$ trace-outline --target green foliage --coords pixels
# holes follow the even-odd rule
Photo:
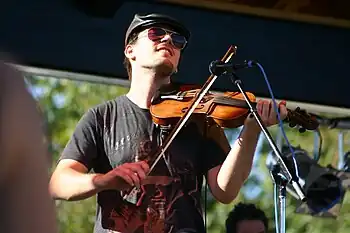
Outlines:
[[[48,137],[51,142],[51,151],[53,158],[53,169],[60,154],[74,130],[77,123],[81,117],[89,108],[101,103],[106,100],[112,99],[118,96],[126,93],[128,89],[117,86],[102,85],[82,82],[74,82],[69,80],[65,80],[52,78],[30,77],[28,80],[33,91],[39,102],[47,121]],[[83,233],[92,232],[95,214],[95,205],[96,198],[94,197],[83,201],[71,202],[58,201],[56,202],[60,233]],[[61,101],[64,97],[64,102]]]
[[[104,101],[115,98],[120,95],[126,93],[129,89],[116,86],[101,85],[51,78],[29,77],[29,83],[42,108],[47,121],[48,137],[51,143],[51,150],[53,157],[53,168],[56,163],[60,153],[70,137],[78,121],[87,109]],[[271,232],[274,232],[274,218],[273,185],[264,161],[270,149],[269,144],[265,141],[260,155],[255,162],[252,175],[247,181],[239,195],[234,202],[228,205],[218,204],[209,193],[207,203],[207,220],[209,232],[224,232],[224,225],[227,214],[235,204],[241,201],[254,203],[265,211],[270,220]],[[350,231],[350,203],[346,195],[339,218],[333,219],[318,218],[294,213],[298,203],[291,195],[287,195],[286,227],[288,233],[338,233]],[[83,201],[71,202],[57,201],[57,216],[61,233],[83,233],[92,232],[95,214],[95,197]],[[338,130],[329,130],[321,127],[323,142],[320,164],[325,165],[330,164],[337,165],[338,147]],[[298,133],[297,129],[292,129],[285,125],[285,129],[289,142],[294,146],[300,146],[313,156],[314,144],[314,134],[309,132],[302,134]],[[251,191],[252,185],[261,189],[257,197],[251,200],[246,194]],[[272,127],[270,131],[275,138],[278,127]],[[228,133],[228,138],[234,138],[235,130]]]

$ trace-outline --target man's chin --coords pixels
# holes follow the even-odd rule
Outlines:
[[[174,72],[174,67],[170,62],[170,65],[168,62],[160,64],[156,67],[156,72],[162,76],[166,77],[171,76]]]

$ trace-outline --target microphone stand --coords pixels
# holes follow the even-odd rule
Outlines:
[[[278,197],[278,205],[276,200],[275,204],[275,216],[277,221],[276,225],[277,233],[285,233],[285,212],[286,190],[286,186],[289,182],[292,185],[300,199],[300,200],[305,201],[306,197],[299,183],[299,178],[296,174],[291,172],[292,170],[287,165],[282,155],[272,137],[267,129],[262,122],[261,118],[257,112],[256,108],[254,109],[252,104],[250,100],[245,92],[241,86],[242,82],[235,72],[235,68],[236,67],[232,66],[228,73],[231,77],[232,82],[237,86],[239,90],[242,94],[246,102],[251,113],[250,117],[253,116],[261,129],[274,152],[274,154],[277,158],[276,157],[277,164],[271,169],[270,173],[272,177],[274,183],[275,197],[275,201]],[[218,76],[226,72],[224,69],[215,69],[215,62],[212,62],[210,69],[211,72]]]
[[[277,164],[270,169],[270,173],[272,180],[274,184],[274,202],[275,222],[276,233],[285,233],[285,222],[286,196],[286,186],[288,182],[288,181],[283,175],[280,171],[281,171],[280,166],[281,165]]]

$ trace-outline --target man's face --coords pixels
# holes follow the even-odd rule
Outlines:
[[[131,45],[127,45],[125,52],[127,57],[136,65],[144,68],[148,68],[153,69],[158,73],[164,76],[170,75],[177,69],[180,57],[180,48],[176,47],[176,41],[173,40],[171,35],[172,31],[164,27],[147,28],[146,30],[140,32],[135,43]]]
[[[244,221],[240,221],[237,225],[237,233],[265,233],[265,227],[263,222],[259,220],[242,220]]]

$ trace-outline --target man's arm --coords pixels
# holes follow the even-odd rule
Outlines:
[[[56,199],[61,199],[69,201],[83,200],[90,197],[103,190],[125,190],[135,185],[140,187],[140,184],[146,177],[149,167],[145,161],[124,164],[116,168],[105,174],[87,174],[88,170],[85,165],[75,160],[67,159],[62,159],[59,163],[50,181],[50,191],[52,196]]]
[[[47,148],[44,142],[44,134],[42,130],[41,119],[37,111],[35,102],[32,97],[26,89],[22,76],[2,64],[0,66],[1,84],[6,87],[2,94],[0,115],[1,123],[1,164],[5,166],[0,167],[1,173],[0,185],[3,185],[9,197],[8,203],[10,207],[7,211],[7,215],[10,222],[11,232],[26,232],[30,233],[45,232],[52,233],[57,231],[54,204],[48,193],[48,176],[49,161]]]
[[[260,130],[252,125],[247,124],[243,128],[238,138],[230,149],[227,141],[227,145],[224,144],[225,140],[221,140],[222,146],[225,146],[225,151],[227,152],[227,156],[223,164],[216,166],[208,171],[208,185],[214,197],[219,201],[225,204],[228,204],[234,200],[238,194],[242,186],[248,177],[252,167],[253,155],[254,155],[259,135]],[[224,133],[221,129],[220,132],[213,133],[213,135],[220,135],[219,138],[225,137]]]
[[[247,118],[243,128],[238,138],[230,149],[229,145],[223,131],[216,127],[211,128],[210,136],[219,143],[222,149],[227,152],[227,156],[222,165],[219,165],[213,168],[208,171],[208,185],[214,197],[219,201],[225,204],[232,202],[235,199],[244,183],[248,177],[252,168],[253,158],[258,140],[259,139],[260,129],[254,118]],[[257,110],[261,117],[263,122],[268,126],[273,125],[277,123],[276,114],[272,107],[272,103],[269,101],[260,101],[257,106]],[[285,107],[281,107],[281,116],[283,120],[286,116],[287,112]]]
[[[88,169],[85,165],[75,160],[71,159],[62,159],[58,164],[53,173],[51,177],[50,184],[50,192],[53,198],[58,199],[70,201],[82,200],[90,197],[101,191],[94,181],[99,178],[96,177],[103,175],[101,174],[88,174]]]
[[[96,174],[87,173],[94,167],[94,163],[98,158],[98,156],[106,156],[103,149],[102,134],[99,130],[96,118],[93,110],[89,110],[82,118],[79,122],[72,136],[64,150],[57,166],[51,177],[50,184],[50,194],[56,199],[60,199],[70,201],[82,200],[90,197],[101,191],[108,190],[123,190],[134,185],[139,185],[141,181],[145,178],[149,168],[146,162],[142,161],[134,163],[126,163],[116,168],[105,174]]]

